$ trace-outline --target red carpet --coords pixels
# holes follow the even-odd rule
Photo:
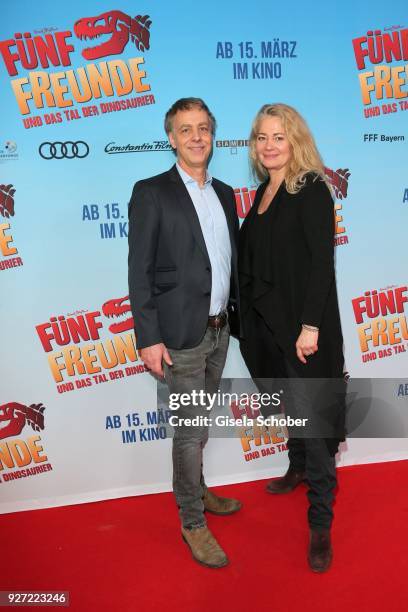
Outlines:
[[[23,512],[0,516],[0,541],[1,545],[0,590],[70,590],[71,611],[140,611],[161,610],[201,612],[259,611],[284,612],[380,611],[396,612],[408,610],[408,461],[340,469],[335,521],[333,531],[334,557],[332,569],[325,575],[315,575],[308,569],[306,558],[308,535],[306,519],[307,502],[303,485],[292,494],[274,497],[264,492],[265,481],[221,487],[217,491],[243,500],[244,508],[236,515],[228,517],[208,516],[208,524],[230,557],[230,566],[217,570],[206,569],[191,559],[189,550],[180,537],[177,514],[171,494],[154,495],[46,510]]]

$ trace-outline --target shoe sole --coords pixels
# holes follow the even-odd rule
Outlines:
[[[182,533],[182,538],[185,543],[189,548],[192,556],[195,561],[201,565],[205,567],[207,567],[211,569],[216,569],[221,568],[226,566],[229,562],[228,557],[224,563],[218,565],[210,564],[204,562],[200,560],[194,555],[192,550],[188,542]]]

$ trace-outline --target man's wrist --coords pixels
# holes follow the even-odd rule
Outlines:
[[[320,329],[316,326],[313,326],[308,324],[302,323],[302,329],[307,330],[305,331],[318,332],[319,330]]]

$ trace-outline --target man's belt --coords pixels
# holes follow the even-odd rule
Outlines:
[[[228,320],[226,311],[224,311],[216,315],[210,316],[209,315],[208,322],[208,327],[210,327],[216,329],[221,329],[224,327]]]

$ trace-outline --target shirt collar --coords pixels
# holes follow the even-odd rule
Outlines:
[[[177,163],[176,162],[176,167],[185,185],[194,183],[197,184],[197,181],[181,168],[181,166]],[[206,174],[206,178],[204,183],[204,187],[205,186],[212,183],[212,178],[207,169]]]

